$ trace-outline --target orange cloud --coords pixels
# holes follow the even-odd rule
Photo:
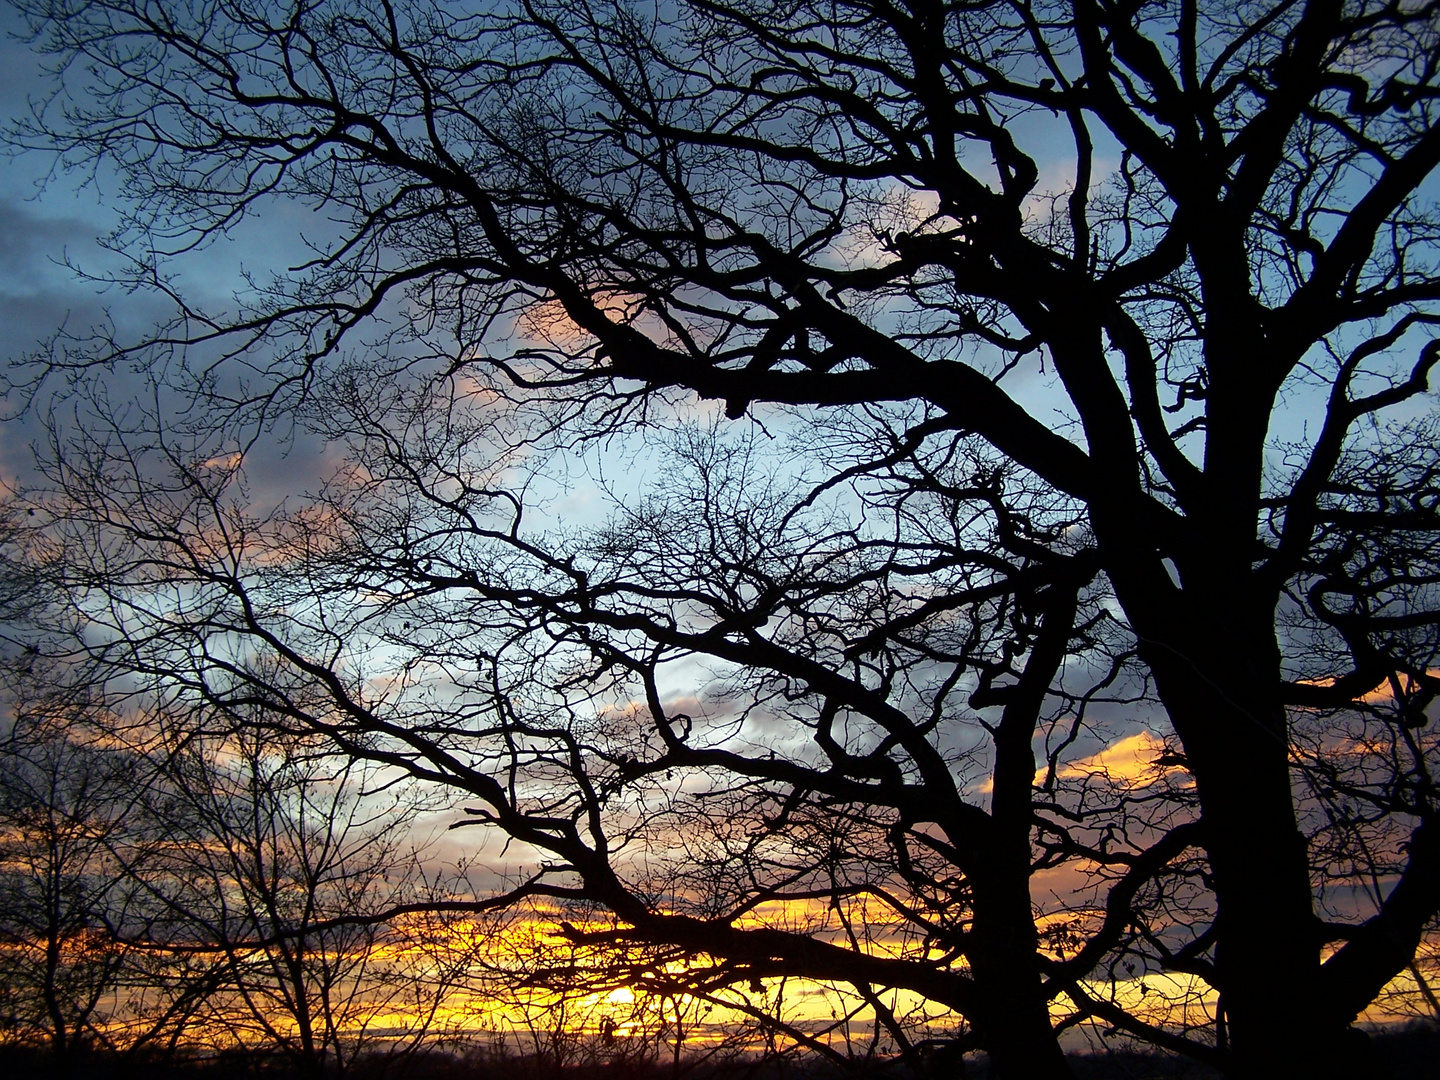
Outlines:
[[[1057,772],[1057,778],[1070,779],[1098,777],[1120,784],[1150,783],[1181,769],[1178,765],[1157,763],[1167,749],[1165,742],[1147,730],[1121,739],[1096,753],[1061,766]],[[1042,769],[1037,775],[1037,779],[1042,779],[1046,772]]]
[[[1398,682],[1402,690],[1408,694],[1417,689],[1414,678],[1409,673],[1397,672],[1393,678],[1387,678],[1373,689],[1352,699],[1357,702],[1367,704],[1376,704],[1394,701],[1395,696],[1395,683]],[[1333,676],[1315,678],[1297,679],[1298,684],[1324,687],[1333,686],[1336,680]],[[1440,678],[1440,668],[1427,669],[1426,675],[1432,678]]]

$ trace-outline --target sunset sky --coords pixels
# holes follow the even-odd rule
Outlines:
[[[439,242],[417,226],[413,249],[382,226],[372,253],[360,243],[334,258],[358,265],[296,300],[299,367],[267,369],[273,339],[258,335],[243,357],[220,371],[239,386],[245,361],[259,357],[257,382],[302,371],[303,403],[267,401],[266,420],[219,421],[156,470],[146,447],[103,456],[32,532],[72,543],[68,656],[122,655],[116,666],[97,668],[155,710],[134,728],[225,724],[256,735],[260,758],[274,756],[278,730],[313,759],[374,763],[364,798],[406,790],[406,768],[438,781],[413,834],[425,845],[423,858],[405,864],[452,878],[467,900],[541,881],[534,906],[489,920],[470,904],[452,934],[491,935],[499,973],[538,954],[599,970],[571,1021],[593,1033],[617,1022],[621,1036],[663,1018],[664,995],[640,1001],[635,988],[678,973],[651,958],[700,955],[695,964],[717,963],[716,1002],[680,994],[669,1005],[697,1037],[763,1012],[824,1037],[865,1039],[888,1009],[939,1030],[956,1019],[936,1003],[1001,1016],[1000,994],[984,997],[986,985],[1029,996],[1029,1019],[1048,1038],[1047,1009],[1100,1029],[1106,998],[1134,1017],[1214,1043],[1181,1052],[1230,1053],[1231,1002],[1241,1001],[1259,1031],[1273,1008],[1263,992],[1262,953],[1284,911],[1285,970],[1317,972],[1320,919],[1365,920],[1378,905],[1408,844],[1410,808],[1397,802],[1368,821],[1337,810],[1348,782],[1359,800],[1386,778],[1351,780],[1347,761],[1434,755],[1433,732],[1413,736],[1427,718],[1363,707],[1388,701],[1385,687],[1356,701],[1300,706],[1359,657],[1356,642],[1389,624],[1351,613],[1328,622],[1324,599],[1302,597],[1304,583],[1346,592],[1347,555],[1334,555],[1311,532],[1366,515],[1350,510],[1371,499],[1384,525],[1337,525],[1369,536],[1413,528],[1387,505],[1394,488],[1384,476],[1322,506],[1346,443],[1338,434],[1314,485],[1306,461],[1326,417],[1345,414],[1327,379],[1388,378],[1338,359],[1347,329],[1293,335],[1301,344],[1270,387],[1274,412],[1208,404],[1249,386],[1237,377],[1221,392],[1210,349],[1204,238],[1187,237],[1189,207],[1163,180],[1118,192],[1119,140],[1102,131],[1095,146],[1093,188],[1066,146],[1081,146],[1087,83],[1078,104],[1048,108],[1056,77],[1015,94],[1014,135],[1035,140],[1039,182],[987,220],[1015,181],[1001,151],[964,198],[944,203],[907,186],[948,187],[898,154],[853,210],[847,187],[814,249],[780,254],[745,214],[774,217],[778,233],[809,226],[797,204],[753,212],[747,205],[722,227],[697,213],[697,266],[709,258],[707,229],[732,227],[743,289],[707,265],[680,273],[618,258],[608,229],[670,237],[613,207],[589,235],[567,215],[561,172],[545,165],[539,194],[513,197],[508,225],[489,225],[507,195],[441,199],[413,214],[433,218]],[[172,313],[149,292],[107,286],[125,253],[106,250],[102,237],[119,222],[120,181],[58,170],[43,150],[14,152],[0,173],[0,316],[7,327],[6,353],[21,357],[61,329],[80,335],[109,320],[119,340],[135,340]],[[249,276],[283,275],[307,261],[307,245],[349,233],[325,215],[345,213],[343,182],[281,202],[264,182],[265,195],[238,225],[171,265],[188,304],[212,313],[233,312]],[[58,401],[59,428],[85,395],[51,397],[58,384],[7,398],[8,422],[0,426],[0,484],[22,490],[30,477],[29,445]],[[346,309],[392,271],[386,259],[415,259],[417,277],[455,273],[456,340],[436,329],[434,355],[423,333],[387,335],[382,317],[342,331],[341,309],[393,317],[403,329],[450,317],[441,293],[393,291]],[[471,192],[479,172],[439,143],[428,87],[420,94],[422,150],[395,168],[397,190]],[[0,107],[17,116],[52,90],[26,41],[0,41]],[[479,990],[447,1007],[445,1024],[521,1029],[532,1019],[525,1002],[487,1000]],[[1111,291],[1115,314],[1093,317],[1086,379],[1072,363],[1075,282]],[[528,343],[570,347],[553,381],[508,397]],[[683,137],[714,151],[716,205],[726,205],[731,133],[691,132]],[[502,254],[470,271],[431,253],[484,236]],[[516,237],[553,209],[558,255],[525,253]],[[121,366],[100,376],[98,400],[133,401],[143,378]],[[151,518],[154,477],[172,468],[180,495]],[[183,391],[178,377],[155,392],[161,432]],[[627,274],[654,273],[657,295],[638,306]],[[1430,325],[1406,323],[1382,349],[1400,353]],[[125,762],[182,756],[158,736]],[[603,267],[595,311],[584,310],[589,259]],[[216,204],[231,210],[230,166],[215,166]],[[1222,965],[1242,958],[1248,996],[1233,994]],[[579,156],[580,187],[604,177],[603,158]],[[1249,921],[1213,918],[1229,888]],[[1220,351],[1240,340],[1275,347],[1268,330],[1251,338],[1216,331]],[[1433,393],[1396,409],[1396,421],[1433,410]],[[1008,138],[1004,124],[964,136],[975,146]],[[1066,188],[1075,187],[1074,219],[1050,215]],[[521,48],[496,29],[464,44]],[[530,165],[500,137],[492,160]],[[788,191],[788,173],[740,185]],[[496,100],[524,84],[506,65]],[[1034,267],[1056,269],[1043,305]],[[774,974],[802,970],[856,991]],[[1296,761],[1342,761],[1331,773],[1296,768]],[[870,985],[920,988],[862,1000]],[[471,171],[446,189],[435,166]],[[1004,274],[1011,293],[966,281]],[[1010,251],[1033,245],[1045,253],[1006,265]],[[218,99],[254,73],[217,79]],[[1407,993],[1416,985],[1416,964],[1391,985]],[[637,323],[605,321],[613,310],[640,311]],[[346,369],[342,349],[378,358]],[[906,86],[897,116],[925,96]],[[1365,848],[1372,833],[1391,847],[1378,858]],[[1283,898],[1288,908],[1263,905],[1246,890]],[[916,383],[899,390],[880,382],[902,372]],[[319,160],[334,176],[349,149]],[[1422,684],[1434,648],[1410,668]],[[826,298],[806,279],[839,281]],[[360,96],[378,83],[360,64]],[[1399,652],[1369,651],[1395,671]],[[7,6],[0,29],[20,31]],[[402,46],[376,50],[383,67]],[[112,536],[125,553],[106,563]],[[1063,1038],[1079,1046],[1088,1037],[1078,1028]],[[312,210],[301,199],[321,198],[329,209]]]

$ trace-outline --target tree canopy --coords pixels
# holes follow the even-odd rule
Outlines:
[[[1409,967],[1440,906],[1434,701],[1437,690],[1437,430],[1428,378],[1440,356],[1437,192],[1440,8],[1432,0],[1267,2],[584,2],[17,0],[53,63],[57,89],[10,137],[119,184],[126,218],[110,243],[129,265],[118,281],[169,295],[177,315],[145,339],[59,336],[11,378],[52,408],[34,548],[61,593],[41,641],[99,677],[276,730],[326,734],[341,749],[464,793],[466,824],[501,832],[535,854],[528,876],[477,904],[543,899],[568,909],[562,932],[633,979],[765,1009],[766,980],[795,977],[846,985],[903,1050],[942,1012],[1009,1077],[1068,1076],[1056,1033],[1090,1019],[1245,1076],[1338,1075],[1369,1065],[1355,1017]],[[324,440],[341,463],[302,500],[258,493],[252,461],[276,438]],[[195,298],[179,274],[253,228],[268,243],[232,301]],[[567,511],[558,490],[582,466],[599,475],[604,512]]]

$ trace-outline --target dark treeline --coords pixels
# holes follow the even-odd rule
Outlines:
[[[688,1056],[680,1068],[652,1057],[617,1054],[597,1041],[573,1061],[558,1065],[542,1056],[500,1051],[475,1040],[455,1039],[402,1056],[381,1054],[356,1058],[346,1073],[355,1080],[636,1080],[923,1080],[937,1073],[927,1062],[856,1060],[844,1068],[811,1055],[726,1054],[717,1058]],[[277,1055],[177,1051],[126,1055],[92,1048],[60,1066],[45,1049],[6,1043],[0,1046],[0,1066],[9,1074],[44,1080],[301,1080],[306,1074]],[[1121,1048],[1068,1054],[1069,1065],[1080,1080],[1215,1080],[1220,1074],[1204,1066],[1151,1051]],[[1400,1078],[1430,1077],[1440,1044],[1440,1027],[1422,1023],[1382,1032],[1375,1039],[1380,1059]],[[984,1054],[970,1056],[959,1074],[969,1080],[992,1080],[996,1074]]]

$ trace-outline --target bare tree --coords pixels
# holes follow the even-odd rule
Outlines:
[[[115,849],[129,844],[130,814],[139,799],[129,760],[86,744],[78,730],[72,701],[63,706],[61,722],[50,712],[55,703],[25,694],[6,702],[12,709],[0,747],[0,972],[6,1037],[47,1045],[56,1069],[63,1074],[78,1055],[91,1046],[114,1046],[113,1037],[125,1027],[123,976],[128,960],[125,948],[113,937],[112,928],[129,922],[136,906],[136,883],[121,872]]]
[[[423,809],[410,787],[354,759],[339,759],[314,744],[265,736],[251,728],[215,736],[190,729],[149,751],[158,771],[147,806],[164,835],[143,875],[154,913],[144,929],[144,946],[164,957],[193,957],[197,963],[170,971],[171,996],[195,999],[180,1036],[187,1044],[284,1057],[304,1076],[343,1073],[361,1055],[373,1066],[412,1052],[420,1045],[465,975],[474,947],[445,919],[440,872],[422,868],[416,817]]]
[[[1409,963],[1440,902],[1434,767],[1436,512],[1427,382],[1440,353],[1435,217],[1426,193],[1440,155],[1434,3],[1068,4],[498,4],[473,12],[441,3],[183,6],[22,0],[63,88],[15,137],[124,175],[131,216],[113,240],[140,282],[168,291],[170,260],[293,198],[334,223],[305,266],[253,284],[225,313],[187,307],[145,343],[55,341],[45,369],[76,376],[132,361],[201,419],[183,433],[91,394],[85,430],[58,431],[49,470],[88,654],[221,708],[259,698],[277,721],[476,797],[473,818],[536,852],[536,875],[510,895],[600,904],[618,920],[574,939],[670,953],[732,982],[791,975],[911,992],[961,1014],[1006,1075],[1065,1076],[1049,1003],[1207,1059],[1246,1077],[1370,1068],[1350,1023]],[[682,438],[656,491],[619,490],[613,525],[583,534],[528,527],[521,476],[596,438],[644,440],[700,398],[777,432],[778,459],[762,463],[742,438]],[[240,455],[279,419],[351,445],[354,463],[306,511],[266,514],[246,504]],[[1220,991],[1223,1001],[1191,1035],[1093,992],[1093,973],[1139,960]],[[1100,782],[1073,761],[1086,730],[1153,699],[1164,709],[1151,784]],[[1097,868],[1097,901],[1049,940],[1034,911],[1034,874],[1081,861]],[[1379,838],[1386,870],[1367,912],[1330,903],[1355,877],[1354,845]],[[781,901],[822,909],[796,922],[753,914]],[[1326,809],[1361,799],[1363,828]]]

